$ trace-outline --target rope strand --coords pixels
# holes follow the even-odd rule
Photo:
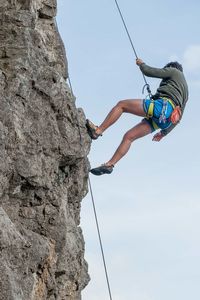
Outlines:
[[[130,34],[124,18],[121,10],[117,0],[114,0],[118,11],[123,24],[129,40],[133,51],[135,55],[136,59],[138,59],[138,56],[136,51]],[[143,91],[146,86],[150,99],[152,95],[149,84],[148,84],[145,76],[142,72],[142,74],[145,84],[143,88]]]
[[[96,209],[94,199],[91,183],[90,178],[89,176],[89,183],[90,193],[91,195],[93,208],[95,219],[98,235],[100,246],[103,262],[105,274],[108,290],[110,300],[112,300],[112,296],[111,291],[109,280],[106,263],[105,258],[102,241],[101,238],[100,230],[98,221]],[[83,142],[81,133],[79,120],[78,116],[78,112],[77,115],[77,121],[80,138],[80,144],[82,148],[83,146]],[[68,70],[68,78],[69,86],[71,90],[72,96],[74,97],[73,89],[71,80],[70,75]],[[58,28],[57,22],[55,16],[54,21],[57,28]]]
[[[136,51],[131,37],[127,26],[121,10],[117,1],[118,0],[114,0],[115,2],[119,13],[125,29],[131,45],[136,58],[137,60],[138,56]]]
[[[92,188],[90,178],[89,176],[89,182],[90,192],[92,200],[93,207],[95,219],[97,229],[99,240],[101,252],[103,261],[104,269],[106,277],[106,279],[109,295],[110,300],[112,300],[112,296],[111,291],[109,279],[107,269],[105,258],[103,247],[100,231],[99,224],[98,220],[97,215],[95,204]]]
[[[80,144],[82,148],[83,145],[83,141],[81,133],[80,124],[78,116],[78,110],[76,112],[76,116],[78,129],[80,140]],[[76,98],[75,97],[74,94],[71,80],[69,72],[69,65],[68,67],[68,74],[67,79],[69,87],[70,88],[72,97]],[[56,18],[56,15],[54,18],[55,25],[58,31],[58,26]],[[55,8],[54,10],[54,15],[55,13]]]

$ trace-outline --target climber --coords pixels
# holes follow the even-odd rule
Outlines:
[[[86,120],[86,125],[88,133],[93,140],[95,140],[102,135],[104,131],[118,120],[122,113],[130,113],[139,116],[144,117],[141,122],[128,131],[124,136],[120,145],[110,160],[98,167],[90,170],[92,174],[96,175],[111,174],[115,165],[128,151],[133,141],[137,139],[145,136],[158,129],[162,129],[154,135],[152,140],[158,142],[172,130],[179,122],[182,117],[188,97],[188,87],[183,72],[182,66],[177,62],[171,62],[164,66],[164,68],[156,68],[146,65],[141,59],[137,58],[136,62],[143,74],[149,77],[159,78],[162,79],[158,88],[156,94],[143,100],[141,99],[132,99],[119,101],[117,105],[112,109],[100,126],[94,125],[90,120]]]

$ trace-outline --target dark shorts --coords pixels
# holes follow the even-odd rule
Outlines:
[[[170,120],[171,113],[173,112],[173,107],[169,101],[168,100],[166,104],[165,115],[166,121],[160,121],[159,119],[162,114],[163,107],[164,103],[165,100],[161,98],[154,100],[154,105],[153,116],[149,118],[147,117],[142,120],[146,121],[149,124],[152,130],[152,132],[158,129],[165,129],[171,126],[172,124],[172,122]],[[143,102],[143,107],[146,114],[147,114],[149,107],[150,104],[152,100],[148,99],[144,99]]]

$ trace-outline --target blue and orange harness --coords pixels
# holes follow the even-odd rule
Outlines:
[[[146,112],[146,116],[145,120],[148,122],[152,129],[152,131],[159,129],[165,129],[172,125],[172,123],[171,116],[176,108],[176,106],[172,100],[168,98],[164,97],[161,97],[161,98],[153,100],[154,99],[145,99],[143,103],[145,112]]]

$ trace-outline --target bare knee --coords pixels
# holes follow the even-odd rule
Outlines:
[[[125,100],[120,100],[116,105],[115,107],[123,111],[124,113],[125,107]]]
[[[128,131],[124,136],[123,139],[125,142],[132,143],[136,138],[137,137]]]

